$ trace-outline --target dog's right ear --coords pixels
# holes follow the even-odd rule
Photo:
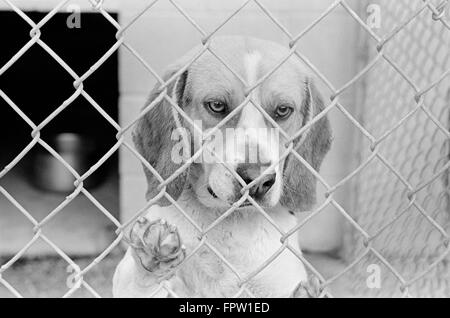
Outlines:
[[[133,135],[133,141],[137,150],[160,175],[165,180],[173,174],[183,163],[176,163],[171,156],[173,147],[177,141],[172,139],[172,132],[177,128],[171,104],[164,98],[142,117],[137,123]],[[183,102],[188,74],[188,71],[185,71],[167,87],[167,93],[181,108]],[[166,186],[166,191],[175,201],[180,197],[185,185],[189,168],[188,168]],[[160,183],[150,170],[143,165],[145,174],[147,179],[148,188],[146,194],[146,199],[149,200],[156,196],[160,191],[158,187]],[[161,86],[157,84],[153,89],[147,102],[144,108],[146,107],[159,97],[162,91]],[[163,80],[167,81],[182,67],[175,66],[171,67],[164,73]],[[166,206],[171,203],[163,196],[158,202],[159,205]],[[180,123],[183,123],[179,115]]]
[[[316,178],[310,170],[294,156],[292,154],[287,157],[285,166],[284,177],[285,182],[284,184],[283,195],[280,200],[282,205],[294,212],[307,211],[316,203]],[[330,123],[326,115],[320,119],[310,128],[306,138],[302,144],[294,144],[294,147],[301,156],[311,165],[314,170],[318,172],[325,156],[331,147],[332,135]],[[305,83],[306,96],[302,108],[305,113],[311,112],[311,118],[315,117],[325,109],[325,105],[321,96],[318,90],[311,79],[307,79]],[[299,124],[299,130],[306,122]],[[298,143],[301,137],[294,142]]]

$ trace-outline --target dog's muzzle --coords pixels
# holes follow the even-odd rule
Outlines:
[[[272,187],[275,183],[276,179],[276,173],[269,173],[263,175],[256,184],[251,187],[249,193],[251,197],[257,200],[262,200],[267,193]],[[267,169],[268,165],[252,164],[239,164],[236,169],[237,174],[241,177],[246,184],[249,184],[261,176],[265,169]],[[237,190],[239,192],[242,188],[240,184],[236,184]]]

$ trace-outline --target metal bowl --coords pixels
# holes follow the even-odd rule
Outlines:
[[[70,192],[75,189],[74,184],[75,178],[66,167],[43,147],[40,147],[34,151],[32,159],[31,170],[32,183],[40,189],[55,192]],[[45,141],[80,175],[84,173],[95,163],[96,155],[96,144],[93,139],[85,136],[73,133],[61,133]],[[84,188],[91,188],[97,185],[100,181],[101,175],[96,172],[83,181]]]

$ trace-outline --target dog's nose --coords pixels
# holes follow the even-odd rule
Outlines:
[[[266,174],[260,179],[258,183],[251,187],[249,193],[252,197],[256,199],[260,199],[271,189],[275,182],[276,178],[276,173],[269,173],[271,174]],[[236,170],[240,177],[248,184],[252,182],[253,180],[257,179],[266,168],[261,167],[261,165],[254,165],[247,164],[243,165],[239,165]]]
[[[260,182],[255,186],[256,188],[253,195],[257,198],[261,198],[271,189],[275,182],[275,177],[276,177],[275,173],[270,174],[264,175]],[[252,196],[252,189],[250,189],[250,193]]]

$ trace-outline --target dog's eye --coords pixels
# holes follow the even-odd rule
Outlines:
[[[226,112],[227,110],[227,104],[223,102],[215,100],[210,100],[212,101],[206,101],[204,104],[207,109],[214,113],[218,114],[222,114]]]
[[[292,114],[293,110],[293,108],[289,106],[285,105],[282,105],[278,106],[275,112],[275,117],[278,119],[283,119],[287,118]]]

